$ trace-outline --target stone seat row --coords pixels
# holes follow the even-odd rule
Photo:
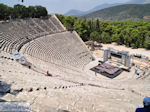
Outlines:
[[[36,39],[26,46],[26,47],[23,52],[29,55],[40,59],[44,61],[51,62],[55,62],[56,64],[57,60],[59,64],[61,62],[79,68],[83,68],[84,66],[85,65],[91,61],[90,56],[91,58],[91,55],[87,49],[82,45],[78,39],[78,43],[74,33],[66,32],[62,32],[64,33],[55,34],[51,35]]]
[[[33,18],[23,19],[11,20],[8,22],[4,22],[0,23],[0,49],[5,51],[9,53],[11,53],[17,50],[18,50],[19,46],[25,43],[26,42],[31,41],[32,39],[47,35],[48,35],[65,31],[65,29],[59,22],[55,16],[51,16],[50,18]],[[7,42],[4,42],[5,41]]]

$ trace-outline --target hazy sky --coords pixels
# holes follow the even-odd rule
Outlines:
[[[0,3],[2,3],[6,4],[10,6],[12,6],[16,4],[22,4],[27,6],[32,5],[41,5],[47,8],[48,12],[51,13],[59,13],[63,14],[70,10],[71,9],[76,9],[84,11],[87,10],[91,9],[96,6],[104,3],[123,3],[128,1],[130,0],[24,0],[24,3],[21,2],[21,0],[0,0]]]

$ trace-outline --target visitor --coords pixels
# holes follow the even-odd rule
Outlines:
[[[52,76],[51,73],[50,75],[48,71],[47,70],[46,76]]]
[[[97,76],[97,72],[95,70],[95,76]]]
[[[143,103],[144,107],[142,108],[138,108],[137,107],[136,112],[150,112],[150,97],[145,97],[143,101]]]
[[[135,74],[138,74],[138,67],[136,65],[135,70]]]
[[[138,67],[136,65],[135,70],[134,76],[136,79],[137,75],[139,75],[138,72]]]

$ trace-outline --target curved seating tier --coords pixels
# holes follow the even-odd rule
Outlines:
[[[37,59],[39,59],[45,62],[56,64],[62,66],[62,65],[66,67],[67,68],[72,68],[81,71],[85,65],[91,61],[91,55],[89,51],[86,47],[82,40],[78,36],[75,32],[68,32],[56,17],[57,16],[53,15],[48,18],[32,18],[20,19],[12,20],[5,22],[1,22],[0,25],[0,50],[8,53],[12,53],[17,50],[20,51],[20,50],[24,52],[26,54]],[[23,51],[22,49],[23,46]]]
[[[47,18],[34,18],[22,19],[12,20],[5,22],[1,22],[0,25],[0,50],[10,53],[14,52],[14,51],[18,50],[19,47],[28,42],[36,38],[43,37],[41,36],[57,33],[64,32],[66,29],[62,27],[61,23],[60,23],[56,17],[57,16],[52,15],[51,17]]]
[[[65,65],[63,64],[69,65],[76,68],[81,69],[88,63],[92,60],[90,59],[91,55],[89,51],[82,42],[80,42],[79,38],[76,36],[74,32],[62,32],[64,33],[60,33],[49,35],[36,39],[28,44],[24,49],[24,54],[27,54],[34,57],[44,61],[47,62],[59,64],[61,65],[61,64]]]

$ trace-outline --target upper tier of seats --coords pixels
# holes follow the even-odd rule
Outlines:
[[[66,30],[63,26],[58,20],[54,14],[53,16],[52,16],[48,18],[32,18],[24,19],[12,20],[5,22],[1,22],[0,25],[0,50],[10,53],[14,52],[14,51],[18,50],[26,43],[30,41],[39,37],[51,34],[63,32]]]
[[[91,61],[91,54],[81,39],[76,32],[68,32],[60,22],[55,15],[53,15],[48,18],[33,18],[23,19],[13,20],[6,22],[1,22],[0,25],[0,50],[8,53],[12,53],[16,51],[16,50],[20,51],[20,49],[24,53],[31,56],[32,57],[39,59],[45,62],[52,63],[65,66],[68,68],[71,66],[76,69],[83,69],[84,65],[85,65]]]

